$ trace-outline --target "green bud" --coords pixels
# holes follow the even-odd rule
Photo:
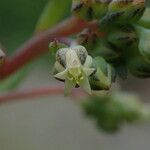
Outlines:
[[[94,49],[95,49],[98,44],[99,40],[96,32],[91,29],[87,28],[85,29],[78,35],[77,39],[77,43],[81,45],[82,45],[88,49],[90,54],[92,54]]]
[[[121,53],[122,50],[119,49],[115,46],[109,42],[105,41],[108,39],[104,39],[104,40],[99,41],[99,43],[98,43],[96,48],[95,49],[92,53],[94,56],[102,56],[105,60],[109,62],[113,62],[120,57]]]
[[[108,9],[108,13],[115,14],[120,13],[120,15],[113,20],[117,22],[115,23],[125,23],[127,24],[135,22],[139,20],[143,14],[145,9],[145,0],[125,0],[127,1],[121,0],[113,0],[109,5]]]
[[[133,28],[129,27],[123,27],[125,28],[121,28],[121,29],[110,32],[108,36],[108,41],[117,47],[124,49],[130,46],[135,42],[137,41],[137,36]]]
[[[138,22],[138,24],[146,28],[149,28],[150,30],[150,8],[148,7],[147,7],[143,15]]]
[[[115,76],[115,72],[111,66],[111,65],[106,62],[105,59],[104,59],[101,57],[96,57],[94,60],[94,62],[96,66],[97,69],[95,74],[90,77],[89,79],[92,91],[93,90],[109,90],[111,86],[112,82],[113,79],[114,81]]]
[[[92,19],[92,9],[90,5],[91,5],[91,4],[90,0],[89,1],[87,0],[87,2],[83,0],[73,0],[72,5],[72,12],[74,15],[79,17],[83,19],[88,19],[86,20]]]
[[[140,97],[138,97],[135,95],[127,93],[116,93],[112,96],[114,103],[115,103],[120,106],[121,109],[119,110],[121,110],[123,119],[127,121],[128,122],[132,122],[137,120],[140,119],[141,115],[141,110],[143,107],[143,106],[139,98]]]
[[[141,55],[149,62],[150,62],[150,29],[148,29],[138,26],[136,26],[136,30],[138,35],[139,35],[139,43],[138,47]]]
[[[99,19],[104,16],[107,12],[108,8],[108,4],[110,3],[110,0],[92,0],[94,1],[92,6],[94,13],[94,19]]]
[[[127,1],[121,0],[112,0],[108,7],[108,11],[106,15],[101,19],[100,20],[99,24],[101,31],[109,32],[109,31],[114,29],[117,26],[128,24],[134,23],[138,21],[140,19],[144,12],[145,8],[145,0],[125,0]]]
[[[107,94],[99,96],[94,96],[90,97],[90,98],[82,103],[83,108],[87,116],[88,116],[95,119],[99,128],[105,131],[110,133],[115,132],[120,128],[123,123],[127,122],[129,123],[141,119],[141,110],[144,107],[137,96],[126,93],[110,93],[112,94]]]
[[[67,48],[62,48],[57,51],[56,56],[55,71],[55,78],[62,81],[65,81],[65,95],[68,95],[71,91],[73,87],[77,87],[79,86],[81,87],[90,94],[91,94],[91,89],[88,78],[96,71],[96,69],[93,65],[93,60],[91,56],[89,56],[86,50],[83,46],[78,45],[78,46],[71,47]]]
[[[104,1],[100,0],[73,0],[72,5],[72,13],[77,16],[83,19],[90,20],[94,19],[98,19],[105,15],[106,14],[109,0]]]
[[[146,78],[150,77],[150,63],[147,62],[143,56],[139,53],[138,44],[131,47],[131,48],[127,50],[129,52],[126,55],[126,59],[127,67],[132,75],[133,75],[140,78]]]
[[[150,76],[150,64],[147,63],[144,59],[139,56],[138,58],[136,55],[136,58],[130,59],[128,61],[127,66],[131,74],[137,77],[142,78],[149,78]]]

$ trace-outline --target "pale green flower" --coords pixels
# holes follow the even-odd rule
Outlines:
[[[84,47],[79,45],[80,46],[77,46],[66,48],[59,49],[56,55],[56,60],[55,67],[56,71],[55,78],[62,81],[65,81],[65,93],[66,95],[69,94],[74,87],[79,86],[81,87],[90,94],[91,94],[91,88],[90,86],[88,77],[93,74],[96,70],[94,66],[93,65],[93,60],[91,56],[89,56],[85,48]]]

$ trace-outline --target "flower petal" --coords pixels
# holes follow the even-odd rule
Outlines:
[[[96,69],[94,68],[85,68],[84,66],[83,70],[87,77],[91,75],[95,72]]]
[[[54,76],[54,77],[61,80],[65,80],[67,76],[67,69],[62,72],[58,73]]]
[[[93,62],[93,58],[89,55],[88,55],[85,62],[83,66],[85,67],[89,67],[88,68],[92,66]]]
[[[87,93],[91,94],[91,89],[89,81],[87,76],[85,74],[83,80],[81,80],[80,85]]]
[[[67,68],[69,68],[80,67],[81,65],[81,64],[76,52],[72,49],[71,48],[67,51],[66,56],[66,64]]]
[[[65,88],[64,92],[65,96],[69,95],[74,87],[75,87],[75,83],[73,81],[69,80],[66,78],[65,83]]]

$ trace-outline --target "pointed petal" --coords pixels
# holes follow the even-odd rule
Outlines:
[[[67,75],[67,70],[63,70],[65,71],[58,73],[53,77],[60,79],[61,80],[65,80]]]
[[[88,79],[89,78],[85,76],[87,75],[84,75],[84,79],[80,82],[80,86],[88,93],[91,94],[91,89],[90,84]]]
[[[95,73],[95,68],[83,68],[83,70],[87,77],[90,76],[94,71]]]
[[[84,64],[84,67],[91,67],[93,63],[93,60],[91,56],[89,55],[88,55]]]
[[[76,52],[72,49],[69,49],[66,54],[66,64],[67,68],[72,68],[81,66],[81,64]]]
[[[65,91],[64,92],[65,96],[68,96],[71,92],[72,90],[75,86],[74,82],[67,79],[65,81]]]

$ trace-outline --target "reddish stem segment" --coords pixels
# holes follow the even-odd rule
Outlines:
[[[73,18],[70,18],[53,28],[38,35],[36,35],[28,41],[21,47],[18,49],[16,54],[10,58],[6,58],[5,62],[3,66],[0,71],[0,75],[1,79],[5,78],[10,75],[23,66],[28,63],[32,60],[40,56],[46,52],[48,51],[48,46],[50,41],[51,41],[55,38],[64,37],[77,33],[89,25],[88,23],[75,17],[71,17]]]
[[[43,96],[58,95],[60,94],[61,96],[64,92],[64,87],[58,86],[56,87],[47,87],[43,88],[29,89],[25,89],[22,91],[13,91],[3,94],[0,95],[0,104],[2,104],[15,101],[28,100],[33,100],[31,99]],[[73,91],[71,96],[74,98],[79,98],[87,96],[87,94],[82,91],[77,89]]]
[[[14,101],[19,101],[23,99],[32,98],[38,97],[41,96],[55,95],[62,94],[64,92],[64,88],[59,86],[60,87],[49,87],[37,89],[26,90],[28,89],[21,91],[14,91],[3,94],[0,95],[0,104],[1,104]]]

